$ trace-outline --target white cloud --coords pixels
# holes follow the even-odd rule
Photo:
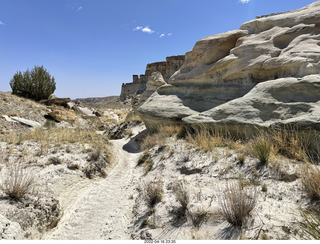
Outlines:
[[[140,30],[144,27],[138,26],[134,28],[133,31],[135,31]]]
[[[1,21],[0,21],[0,25],[6,25]]]
[[[133,31],[141,31],[145,33],[151,34],[155,32],[155,31],[150,29],[149,26],[141,27],[143,26],[138,26],[134,28]]]
[[[251,1],[249,0],[240,0],[240,1],[242,4],[249,3]]]
[[[168,36],[171,36],[172,34],[173,33],[168,33]]]
[[[161,34],[160,37],[161,38],[165,37],[165,34]]]
[[[156,31],[152,30],[147,26],[145,27],[140,31],[151,34],[155,32]]]
[[[77,8],[77,10],[78,12],[82,10],[84,8],[81,6]]]

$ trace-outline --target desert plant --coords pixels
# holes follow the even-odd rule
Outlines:
[[[143,197],[146,203],[149,208],[153,209],[155,205],[161,201],[163,194],[163,183],[161,179],[159,178],[152,181],[150,181],[146,183],[144,183],[143,190]]]
[[[12,164],[14,165],[9,165],[6,171],[2,173],[0,184],[0,189],[7,195],[12,199],[21,200],[27,193],[31,191],[33,183],[34,183],[34,178],[32,174],[28,171],[24,170],[22,166],[19,164]]]
[[[146,174],[150,172],[152,169],[154,165],[154,164],[153,160],[149,159],[150,160],[147,160],[144,166],[144,169]]]
[[[228,183],[225,190],[222,195],[218,200],[221,208],[221,214],[232,226],[242,227],[245,223],[250,213],[255,206],[256,200],[256,191],[253,187],[245,191],[241,186],[239,182],[235,183]]]
[[[240,164],[243,165],[246,158],[245,154],[243,153],[238,153],[237,155],[237,159]]]
[[[182,215],[186,215],[185,214],[187,210],[187,207],[190,201],[190,198],[188,190],[187,190],[185,185],[186,185],[184,181],[179,181],[175,182],[172,189],[173,191],[173,193],[177,201],[181,206],[180,210]]]
[[[263,192],[267,192],[267,185],[265,184],[264,183],[261,187],[261,191]]]
[[[72,163],[68,163],[67,166],[68,169],[72,170],[76,170],[80,169],[80,166],[78,164]]]
[[[45,99],[48,99],[49,96],[55,92],[56,86],[55,80],[43,66],[35,66],[30,72],[28,68],[23,74],[20,71],[16,73],[10,81],[10,85],[12,89],[12,93],[19,96],[32,99],[37,101]]]
[[[95,175],[99,173],[101,177],[105,178],[107,175],[106,171],[103,169],[105,169],[107,165],[105,161],[103,160],[99,160],[97,161],[90,161],[87,166],[83,168],[83,171],[85,174],[89,179],[93,179]]]
[[[266,137],[262,136],[260,136],[252,143],[251,148],[251,153],[256,157],[259,159],[260,163],[264,165],[268,163],[269,157],[270,155],[271,145],[269,141]]]
[[[191,220],[193,227],[197,228],[198,229],[200,228],[202,224],[206,222],[208,217],[208,212],[202,209],[199,209],[193,212],[189,211],[188,210],[188,215]]]
[[[149,151],[144,151],[143,153],[139,158],[137,162],[137,165],[141,165],[145,163],[145,162],[151,158],[151,155]]]
[[[305,210],[301,210],[300,213],[303,219],[304,220],[299,223],[304,233],[313,238],[317,240],[320,240],[320,211],[316,209],[309,209]]]
[[[310,198],[314,200],[319,200],[320,198],[320,169],[317,167],[313,165],[309,164],[304,164],[306,165],[301,166],[300,170],[301,172],[301,179],[305,189]]]
[[[100,148],[97,148],[91,152],[88,156],[88,158],[89,156],[88,161],[98,161],[99,157],[100,159],[101,152]]]

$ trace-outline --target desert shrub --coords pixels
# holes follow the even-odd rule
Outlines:
[[[99,148],[94,149],[92,152],[89,153],[88,157],[88,161],[94,161],[94,162],[99,160],[101,153],[101,149]]]
[[[218,199],[221,210],[221,214],[231,225],[241,227],[244,225],[250,213],[255,206],[256,202],[256,190],[252,188],[246,190],[241,187],[240,183],[228,183],[225,190],[220,198]]]
[[[155,179],[154,181],[150,181],[146,183],[144,183],[143,190],[143,197],[148,207],[152,209],[155,205],[161,201],[163,194],[163,183],[161,179]]]
[[[265,184],[264,183],[261,187],[261,191],[263,192],[267,192],[267,185]]]
[[[17,164],[11,164],[13,165],[9,165],[6,171],[2,173],[0,184],[0,189],[8,196],[13,199],[20,200],[29,192],[31,191],[33,183],[34,183],[34,178],[32,174],[28,171],[24,170],[21,165]]]
[[[237,155],[237,159],[240,164],[243,165],[246,158],[245,154],[243,153],[238,153]]]
[[[304,164],[306,165],[301,166],[300,170],[301,172],[301,179],[305,189],[310,198],[314,200],[319,200],[320,198],[320,169],[313,165],[309,164]]]
[[[188,210],[188,215],[191,220],[193,227],[197,228],[198,229],[200,228],[202,224],[206,222],[208,218],[208,212],[202,209],[199,209],[193,212],[189,211]]]
[[[73,163],[68,163],[67,166],[68,169],[73,170],[79,170],[80,168],[81,167],[77,164]]]
[[[95,175],[99,174],[99,175],[104,178],[108,175],[107,174],[105,170],[105,169],[107,165],[105,161],[104,160],[100,160],[96,161],[90,161],[86,167],[82,169],[85,174],[89,179],[93,179]]]
[[[303,219],[299,224],[305,234],[317,240],[320,240],[320,211],[316,209],[309,209],[305,210],[301,210],[300,213]]]
[[[20,71],[16,73],[10,81],[10,85],[12,89],[12,93],[19,96],[32,99],[37,101],[45,99],[48,99],[49,96],[55,92],[56,86],[55,80],[43,66],[35,66],[30,72],[28,68],[23,74]]]
[[[295,159],[301,161],[307,161],[315,163],[319,163],[320,147],[320,136],[318,132],[314,131],[301,131],[294,127],[289,127],[289,126],[283,129],[279,129],[272,131],[272,137],[271,135],[272,143],[277,153],[279,153],[289,158]]]
[[[154,164],[153,160],[150,159],[146,161],[144,167],[145,172],[146,174],[150,172],[152,169],[154,165]]]
[[[178,181],[176,182],[175,182],[172,189],[173,189],[173,193],[177,201],[181,206],[180,210],[182,215],[186,215],[185,214],[187,210],[187,207],[190,201],[190,198],[188,190],[186,189],[185,182],[183,181]]]
[[[269,158],[271,149],[271,145],[268,139],[264,136],[260,136],[253,142],[250,149],[252,154],[259,159],[260,163],[263,164],[263,165],[268,163]]]
[[[137,162],[137,165],[141,165],[145,163],[145,162],[151,158],[151,155],[149,151],[144,151],[144,152],[139,158]]]
[[[48,161],[49,161],[50,165],[51,164],[57,165],[62,163],[60,158],[56,157],[50,157]]]

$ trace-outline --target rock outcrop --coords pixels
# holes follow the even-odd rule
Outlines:
[[[141,96],[140,101],[141,102],[143,102],[149,98],[157,89],[157,88],[166,84],[167,84],[164,79],[161,73],[159,72],[153,72],[149,77],[149,78],[146,84],[146,89]]]
[[[136,95],[141,94],[146,90],[146,85],[149,78],[154,72],[160,72],[163,77],[165,81],[168,81],[171,76],[178,70],[180,69],[184,62],[184,55],[180,55],[178,56],[174,56],[168,57],[167,56],[166,61],[162,62],[151,63],[147,65],[146,69],[145,74],[141,74],[140,76],[136,75],[133,75],[133,82],[131,83],[126,83],[122,84],[122,88],[120,98],[121,101],[124,101],[126,99]]]
[[[244,23],[238,30],[207,37],[199,40],[191,51],[186,53],[184,65],[170,77],[167,85],[161,87],[137,110],[143,119],[149,127],[158,121],[175,122],[222,124],[236,123],[268,127],[277,125],[292,124],[303,127],[311,127],[319,130],[320,115],[320,82],[320,0],[301,9],[264,17]]]

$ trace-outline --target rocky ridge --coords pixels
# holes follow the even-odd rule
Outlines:
[[[320,35],[320,2],[318,1],[301,9],[280,14],[263,17],[245,23],[237,30],[207,37],[199,40],[191,51],[186,53],[184,65],[169,79],[168,84],[161,87],[137,110],[149,128],[157,122],[176,122],[218,124],[232,124],[236,123],[266,127],[291,124],[301,127],[319,129],[319,95],[320,48],[319,43]]]
[[[136,75],[133,75],[133,82],[131,83],[123,83],[120,98],[121,102],[135,95],[143,93],[146,89],[146,85],[149,78],[152,74],[154,72],[160,72],[163,77],[164,81],[168,81],[171,76],[183,65],[184,59],[184,55],[181,55],[177,56],[171,56],[166,58],[166,61],[161,62],[149,63],[146,68],[145,74],[141,74],[140,76]]]

